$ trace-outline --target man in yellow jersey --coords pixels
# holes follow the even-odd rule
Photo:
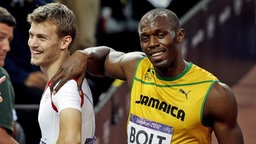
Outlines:
[[[140,52],[133,52],[125,53],[116,51],[108,47],[104,46],[84,49],[83,51],[77,51],[68,59],[57,73],[52,80],[52,84],[51,89],[55,92],[69,79],[75,76],[79,77],[80,83],[86,72],[87,71],[95,75],[106,75],[117,79],[126,80],[131,89],[130,110],[127,126],[127,142],[130,144],[185,144],[189,143],[204,144],[210,144],[212,132],[214,132],[219,143],[224,144],[243,144],[243,138],[242,133],[237,121],[237,105],[236,100],[232,91],[228,86],[218,80],[214,75],[207,71],[190,62],[185,61],[181,52],[181,45],[184,40],[184,29],[180,27],[179,20],[174,12],[165,9],[154,9],[145,14],[140,21],[138,30],[142,49],[144,53]],[[61,80],[59,84],[53,89],[58,81]]]

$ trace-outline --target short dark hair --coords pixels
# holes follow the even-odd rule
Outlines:
[[[175,30],[175,31],[180,28],[180,24],[179,19],[176,14],[172,11],[167,9],[161,8],[156,8],[154,9],[153,9],[147,12],[141,19],[139,23],[140,25],[141,23],[141,21],[149,18],[149,16],[152,18],[154,18],[158,16],[162,16],[166,17],[169,21],[170,28],[171,30]]]
[[[7,24],[7,25],[12,27],[16,27],[16,21],[12,14],[6,9],[2,7],[0,7],[0,23],[2,23]]]

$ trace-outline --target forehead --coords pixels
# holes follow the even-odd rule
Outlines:
[[[0,24],[0,33],[2,33],[8,36],[9,37],[13,37],[13,33],[14,27],[8,26],[7,24],[1,23]]]
[[[32,22],[31,25],[29,32],[31,33],[40,34],[51,35],[49,36],[54,35],[57,33],[57,27],[53,22],[45,21],[46,22],[38,23]]]
[[[145,16],[141,19],[139,27],[139,31],[141,32],[145,32],[150,30],[159,29],[169,29],[172,24],[172,21],[165,15],[148,15],[146,16]]]

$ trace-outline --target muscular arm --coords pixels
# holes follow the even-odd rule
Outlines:
[[[219,143],[220,144],[243,144],[243,137],[242,132],[238,124],[237,119],[237,105],[235,97],[230,88],[226,85],[222,83],[215,83],[211,91],[210,92],[206,102],[204,114],[206,121],[212,125],[213,129]]]
[[[87,48],[82,51],[77,51],[69,57],[65,63],[61,66],[59,70],[52,79],[51,91],[59,80],[61,82],[55,87],[55,91],[58,91],[61,86],[68,80],[74,77],[78,77],[78,86],[81,87],[81,84],[86,72],[87,71],[95,76],[102,76],[106,75],[113,78],[131,81],[131,78],[133,74],[134,69],[138,60],[144,55],[140,52],[135,52],[124,54],[126,53],[115,51],[115,50],[105,46],[98,47]]]
[[[88,48],[82,51],[88,55],[87,70],[87,71],[93,75],[100,76],[106,75],[108,76],[116,79],[127,80],[131,79],[131,77],[133,77],[134,72],[137,61],[144,56],[144,53],[140,52],[136,52],[124,53],[119,51],[115,51],[115,50],[109,47],[108,47],[100,46],[102,47]]]
[[[119,52],[110,52],[105,61],[105,74],[109,76],[116,79],[119,79],[127,81],[129,86],[131,86],[134,73],[138,60],[144,56],[144,53],[140,52],[132,52],[124,54],[125,53]]]

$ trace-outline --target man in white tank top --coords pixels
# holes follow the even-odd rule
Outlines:
[[[31,53],[31,63],[40,66],[41,70],[46,74],[49,79],[43,94],[40,104],[38,119],[42,135],[40,143],[45,144],[56,144],[60,143],[62,144],[71,143],[92,144],[95,140],[94,134],[95,132],[95,120],[92,95],[88,84],[86,80],[83,80],[82,89],[78,90],[76,77],[66,82],[59,92],[53,95],[50,91],[51,79],[60,67],[60,66],[70,55],[71,46],[77,35],[77,28],[74,13],[64,5],[59,3],[52,3],[37,8],[32,13],[28,15],[28,21],[31,25],[29,32],[29,38],[28,43]]]

